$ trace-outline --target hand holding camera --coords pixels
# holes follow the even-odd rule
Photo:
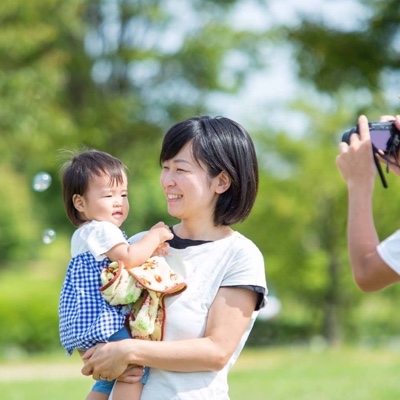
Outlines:
[[[388,186],[387,182],[382,170],[380,162],[386,162],[388,172],[390,166],[394,165],[398,168],[400,168],[399,160],[400,138],[400,132],[392,116],[392,120],[384,122],[368,122],[370,137],[372,148],[372,155],[383,185],[386,189]],[[352,134],[360,134],[360,122],[357,126],[344,132],[342,136],[342,141],[350,145]],[[395,172],[399,173],[399,170]]]

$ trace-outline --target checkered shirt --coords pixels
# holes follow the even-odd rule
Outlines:
[[[116,306],[110,306],[103,298],[99,289],[102,286],[100,277],[102,269],[110,263],[110,259],[106,258],[100,262],[95,260],[94,256],[90,252],[86,252],[74,257],[70,262],[62,288],[59,306],[59,330],[61,343],[70,356],[75,348],[85,350],[100,342],[107,342],[109,337],[124,326],[127,311],[126,307]]]

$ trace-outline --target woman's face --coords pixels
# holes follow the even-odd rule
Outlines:
[[[213,219],[213,214],[216,202],[219,196],[216,191],[219,177],[213,178],[209,176],[204,165],[200,164],[192,157],[192,145],[190,141],[174,158],[163,162],[161,175],[160,179],[161,185],[166,197],[168,207],[168,211],[171,216],[184,220],[191,219]]]

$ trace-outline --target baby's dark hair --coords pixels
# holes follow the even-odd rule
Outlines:
[[[86,221],[81,216],[74,206],[72,197],[76,194],[84,196],[87,191],[90,180],[93,176],[100,176],[104,174],[108,175],[110,179],[110,184],[123,182],[123,173],[127,174],[127,167],[117,158],[105,152],[94,149],[90,149],[77,152],[69,151],[70,159],[61,166],[60,170],[64,205],[68,218],[74,226],[79,226]]]

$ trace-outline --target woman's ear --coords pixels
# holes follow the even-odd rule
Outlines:
[[[72,201],[74,206],[77,211],[82,212],[84,211],[84,200],[82,196],[78,194],[74,194],[72,198]]]
[[[231,179],[228,174],[224,171],[223,171],[215,178],[216,180],[216,193],[221,194],[227,191],[231,185]]]

